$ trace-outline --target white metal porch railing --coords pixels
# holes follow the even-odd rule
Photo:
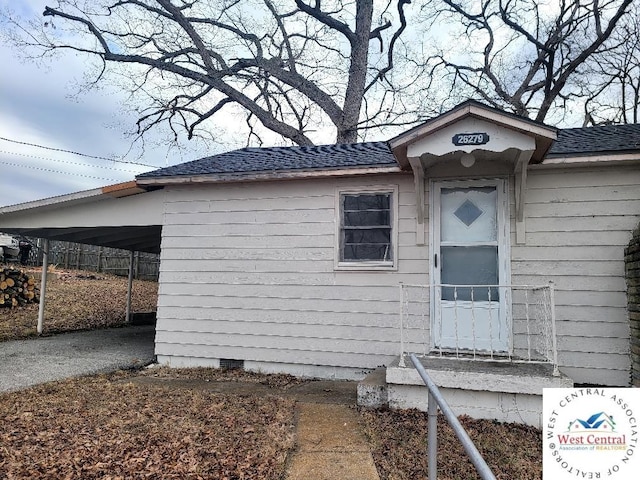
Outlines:
[[[558,374],[555,316],[554,287],[552,281],[547,285],[416,285],[400,284],[400,348],[401,360],[406,352],[415,352],[427,356],[451,356],[455,358],[466,359],[548,363],[553,366],[554,374]]]

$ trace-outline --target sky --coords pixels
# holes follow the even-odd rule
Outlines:
[[[67,55],[59,56],[56,60],[42,64],[24,61],[19,52],[6,42],[0,42],[0,151],[0,207],[26,202],[132,180],[137,174],[170,165],[196,159],[214,153],[185,141],[184,148],[178,151],[164,146],[155,147],[147,142],[144,153],[140,158],[140,148],[131,149],[132,139],[124,134],[135,127],[136,116],[123,110],[121,93],[108,90],[94,91],[76,96],[77,87],[86,68],[77,58]],[[55,2],[39,0],[0,0],[0,9],[9,6],[24,15],[31,12],[39,16],[44,10],[44,6]],[[57,150],[63,150],[84,154],[78,155]]]
[[[22,203],[133,180],[136,174],[246,146],[246,131],[239,135],[234,121],[215,124],[216,141],[206,146],[183,137],[179,149],[156,145],[164,139],[159,132],[147,138],[142,157],[138,145],[130,152],[132,139],[124,134],[134,130],[137,116],[123,108],[124,93],[108,86],[100,90],[76,94],[88,69],[81,59],[71,54],[63,53],[48,61],[25,60],[25,52],[20,52],[10,42],[2,41],[2,29],[7,29],[7,23],[1,14],[9,10],[13,16],[22,20],[33,18],[42,23],[50,19],[42,17],[45,6],[56,6],[55,0],[0,0],[0,207]],[[282,145],[282,139],[267,132],[260,132],[265,146]],[[328,137],[323,131],[316,132],[316,141],[330,143],[335,135],[332,129]]]
[[[63,54],[48,62],[29,61],[10,42],[2,41],[2,30],[6,28],[6,21],[0,14],[0,207],[26,202],[132,180],[136,174],[200,158],[243,146],[246,136],[237,134],[237,123],[228,121],[215,127],[216,143],[208,146],[182,138],[179,149],[161,145],[162,137],[158,132],[147,138],[144,151],[135,145],[132,150],[132,139],[124,134],[135,129],[136,116],[123,107],[124,93],[108,86],[76,95],[78,88],[88,70],[81,58],[68,54]],[[44,22],[43,11],[46,4],[56,5],[54,0],[0,0],[0,11],[12,10],[22,18],[32,17]],[[283,140],[267,138],[266,146]]]

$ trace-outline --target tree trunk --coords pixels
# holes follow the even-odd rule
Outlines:
[[[349,73],[349,80],[345,94],[343,110],[343,119],[337,130],[337,143],[357,143],[357,126],[361,110],[367,73],[369,46],[373,12],[373,0],[356,0],[356,25],[355,34],[351,39],[351,53]]]

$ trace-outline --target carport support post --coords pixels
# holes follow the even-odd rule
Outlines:
[[[130,259],[128,275],[128,287],[127,291],[126,312],[126,317],[125,321],[130,324],[131,320],[131,308],[132,288],[134,268],[135,252],[130,250]]]
[[[37,334],[42,334],[43,330],[43,325],[45,305],[46,291],[48,268],[48,263],[49,259],[48,256],[49,244],[48,239],[44,239],[42,247],[42,253],[43,257],[42,262],[42,269],[41,282],[40,297],[38,318],[37,329]]]

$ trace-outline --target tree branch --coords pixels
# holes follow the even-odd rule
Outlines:
[[[350,43],[353,48],[355,41],[356,43],[355,33],[351,31],[348,25],[335,19],[320,9],[320,1],[316,2],[317,7],[312,7],[308,5],[302,0],[295,0],[296,6],[302,11],[306,13],[331,29],[342,33]],[[358,0],[358,3],[362,1]]]

